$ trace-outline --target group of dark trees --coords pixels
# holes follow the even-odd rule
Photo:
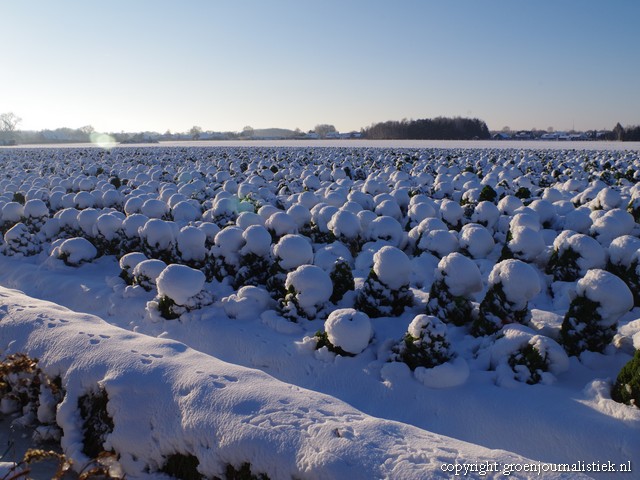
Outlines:
[[[450,118],[446,117],[437,117],[433,119],[427,119],[392,121],[373,124],[363,130],[363,137],[370,139],[399,139],[422,140],[457,140],[490,139],[490,132],[485,122],[476,118],[472,119],[459,117]]]
[[[619,123],[614,127],[613,132],[614,140],[623,141],[632,141],[636,142],[640,141],[640,126],[627,126],[626,128],[622,127],[620,123]]]

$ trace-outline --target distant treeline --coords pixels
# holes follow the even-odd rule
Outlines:
[[[640,126],[628,126],[624,128],[618,123],[613,131],[614,139],[621,141],[627,141],[640,142]]]
[[[457,140],[490,139],[490,133],[486,124],[483,120],[458,117],[453,118],[437,117],[433,119],[403,120],[399,121],[388,121],[374,124],[362,130],[363,136],[369,139],[398,139],[421,140]]]

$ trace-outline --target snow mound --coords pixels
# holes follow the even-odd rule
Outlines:
[[[368,345],[373,335],[373,330],[368,316],[364,313],[350,308],[334,310],[328,317],[325,323],[325,330],[331,344],[342,349],[347,352],[356,355],[362,352]]]
[[[450,292],[454,296],[462,296],[467,297],[482,290],[483,286],[480,270],[474,262],[460,253],[455,252],[443,257],[438,264],[435,275],[435,281],[444,280]]]
[[[179,264],[171,264],[166,267],[158,277],[156,281],[159,295],[164,295],[170,298],[178,305],[185,305],[189,299],[197,295],[203,289],[206,279],[204,273],[198,270]]]
[[[84,238],[80,237],[65,240],[58,246],[53,249],[51,253],[52,257],[61,259],[69,265],[76,266],[80,265],[82,263],[89,262],[96,258],[98,253],[96,249],[91,242]]]
[[[411,262],[405,253],[397,248],[390,246],[384,246],[373,255],[374,262],[373,269],[379,280],[388,287],[395,290],[399,289],[404,286],[409,284],[411,275]]]
[[[580,296],[585,296],[590,300],[599,304],[598,311],[602,318],[601,323],[604,325],[611,325],[632,308],[634,303],[632,294],[625,282],[615,275],[603,270],[597,269],[593,269],[588,271],[584,277],[578,281],[576,288],[576,293]]]
[[[274,256],[278,258],[280,266],[285,270],[291,270],[303,265],[313,263],[313,249],[308,239],[300,235],[294,234],[289,234],[282,237],[279,241],[273,248]]]
[[[507,300],[513,303],[513,308],[517,310],[525,308],[528,302],[539,293],[541,288],[539,279],[537,273],[530,265],[518,260],[509,259],[501,262],[495,265],[490,274],[488,280],[489,285],[501,284]]]
[[[291,287],[294,289],[296,298],[301,308],[307,311],[312,311],[315,307],[328,302],[333,291],[333,285],[329,274],[319,267],[314,265],[303,265],[288,274],[285,283],[287,290]]]

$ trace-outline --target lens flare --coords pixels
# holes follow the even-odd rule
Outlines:
[[[110,149],[116,146],[117,144],[116,140],[111,136],[107,134],[95,132],[90,134],[90,142],[104,149]]]

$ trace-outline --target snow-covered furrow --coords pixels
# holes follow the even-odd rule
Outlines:
[[[524,458],[508,452],[483,448],[395,422],[371,417],[334,398],[278,381],[263,372],[230,364],[193,350],[180,342],[153,338],[123,330],[91,315],[77,313],[54,304],[29,297],[19,291],[0,288],[0,347],[4,353],[23,352],[40,359],[40,365],[50,376],[61,375],[66,395],[57,412],[57,421],[64,433],[62,444],[66,452],[78,461],[83,459],[81,421],[77,407],[80,396],[100,386],[106,390],[109,400],[107,409],[114,422],[113,432],[107,437],[105,446],[118,452],[123,469],[132,479],[160,468],[168,456],[175,453],[192,454],[198,458],[200,471],[207,476],[222,475],[225,464],[239,465],[250,461],[253,471],[265,473],[271,478],[448,478],[441,468],[444,463],[468,462],[526,463]]]

